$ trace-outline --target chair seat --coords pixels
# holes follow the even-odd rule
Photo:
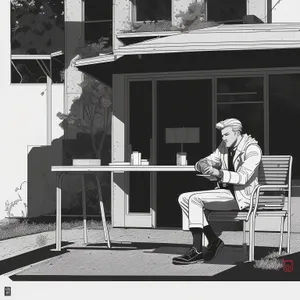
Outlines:
[[[241,221],[246,220],[248,213],[248,211],[244,210],[242,211],[213,211],[209,213],[208,220],[213,221]],[[287,211],[283,210],[274,210],[260,209],[262,210],[258,210],[256,215],[258,216],[279,217],[283,217],[287,215]]]

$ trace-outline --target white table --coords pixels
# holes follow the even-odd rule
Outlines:
[[[105,172],[120,173],[137,171],[154,172],[195,172],[194,165],[187,166],[167,165],[163,166],[155,165],[111,165],[107,166],[52,166],[51,171],[56,172],[57,176],[56,199],[56,247],[53,251],[61,251],[61,237],[62,239],[61,230],[61,196],[62,180],[65,174],[82,174],[82,186],[83,190],[82,195],[83,217],[84,233],[84,243],[87,244],[86,208],[85,190],[84,179],[84,174],[94,174],[96,178],[99,198],[100,206],[100,211],[103,224],[105,238],[109,249],[111,246],[110,239],[106,221],[103,203],[101,187],[99,179],[96,173],[99,172]],[[211,180],[213,180],[209,175],[197,174],[198,176],[205,177]]]

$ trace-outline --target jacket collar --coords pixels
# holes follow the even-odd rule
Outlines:
[[[236,148],[234,157],[233,159],[233,163],[235,162],[236,158],[240,155],[245,151],[245,147],[246,141],[248,137],[248,135],[247,134],[243,134],[241,139],[239,143]]]

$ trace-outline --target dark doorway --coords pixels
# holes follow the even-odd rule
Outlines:
[[[166,128],[191,127],[196,127],[200,128],[200,143],[183,144],[183,150],[187,155],[188,165],[194,165],[201,158],[210,154],[212,150],[212,81],[210,79],[194,80],[157,81],[157,165],[176,165],[176,153],[181,151],[181,144],[166,144]],[[194,172],[157,172],[157,227],[181,227],[182,221],[181,210],[177,200],[179,195],[185,192],[213,188],[213,184],[203,178],[198,178]]]

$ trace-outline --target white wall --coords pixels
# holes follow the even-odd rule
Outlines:
[[[0,50],[0,62],[1,68],[0,75],[1,123],[0,170],[0,220],[6,216],[4,204],[6,200],[12,201],[18,198],[15,188],[21,185],[22,182],[27,181],[27,153],[29,146],[40,145],[46,145],[46,92],[43,97],[41,94],[46,88],[46,84],[10,84],[10,13],[10,0],[2,0],[0,14],[0,41],[1,45]],[[62,135],[62,131],[57,125],[59,122],[55,116],[58,111],[63,111],[63,84],[53,86],[53,104],[52,108],[53,116],[53,139]],[[21,197],[27,201],[26,184],[24,184],[20,193]],[[24,206],[20,205],[12,212],[19,216],[22,208],[24,211]]]
[[[300,1],[298,0],[281,0],[281,2],[273,9],[272,14],[272,21],[273,23],[284,22],[300,22]],[[277,0],[272,0],[272,8],[279,1]]]

